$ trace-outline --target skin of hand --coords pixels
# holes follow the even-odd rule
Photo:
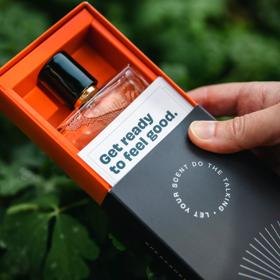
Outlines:
[[[215,116],[236,116],[230,120],[220,121],[195,121],[189,126],[188,135],[192,142],[199,147],[208,151],[219,153],[232,153],[244,150],[252,150],[266,161],[280,175],[280,82],[250,82],[248,83],[234,83],[215,85],[203,87],[190,91],[189,94],[195,101]]]

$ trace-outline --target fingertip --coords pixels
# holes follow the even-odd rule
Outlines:
[[[205,150],[208,150],[209,141],[211,141],[212,128],[210,128],[210,130],[205,126],[207,126],[207,122],[205,121],[193,121],[190,125],[188,129],[188,136],[192,143],[201,148]]]
[[[199,87],[201,88],[194,89],[190,91],[187,93],[192,99],[198,103],[198,104],[203,105],[205,101],[207,98],[207,88],[205,87]]]
[[[188,129],[188,136],[192,143],[198,147],[204,150],[211,152],[222,154],[226,154],[235,152],[239,151],[235,147],[231,141],[222,137],[216,137],[216,125],[219,123],[216,121],[195,121],[191,123]]]
[[[196,142],[196,136],[193,131],[193,130],[192,126],[193,128],[193,123],[191,123],[188,129],[187,133],[187,137],[194,143]]]

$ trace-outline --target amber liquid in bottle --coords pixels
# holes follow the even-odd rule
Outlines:
[[[149,85],[144,78],[130,66],[127,66],[124,70],[119,73],[114,79],[97,92],[97,93],[80,108],[73,112],[68,119],[67,119],[60,125],[58,129],[76,148],[80,150],[84,147],[104,129],[108,125]]]

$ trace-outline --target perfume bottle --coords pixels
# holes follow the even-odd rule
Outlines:
[[[104,86],[98,89],[98,81],[70,56],[64,52],[60,52],[53,56],[49,62],[40,71],[38,79],[40,84],[54,93],[73,110],[69,117],[60,124],[58,129],[76,148],[80,150],[84,147],[94,138],[122,112],[149,84],[139,72],[129,65],[125,68]]]

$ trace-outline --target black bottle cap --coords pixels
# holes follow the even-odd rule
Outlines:
[[[97,84],[97,80],[92,76],[79,64],[71,57],[67,53],[63,52],[59,52],[50,59],[41,70],[39,74],[39,82],[62,98],[70,108],[74,108],[75,104],[85,90],[91,86],[95,86]]]

